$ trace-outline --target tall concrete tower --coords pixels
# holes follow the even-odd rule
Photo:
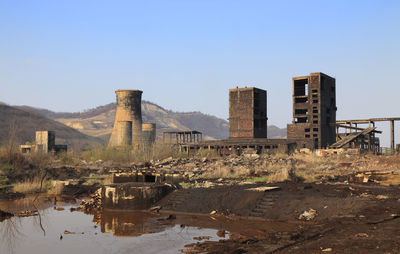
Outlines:
[[[109,142],[109,146],[140,145],[142,138],[142,124],[141,101],[142,91],[138,90],[115,90],[117,103],[115,121],[114,126]]]

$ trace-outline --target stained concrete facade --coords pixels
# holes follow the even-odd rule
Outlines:
[[[142,91],[138,90],[115,90],[117,103],[115,121],[114,126],[109,142],[109,146],[123,146],[127,145],[140,146],[142,141],[142,122],[141,101]]]
[[[36,131],[35,136],[35,144],[33,145],[20,145],[20,151],[23,153],[31,153],[32,151],[41,153],[56,152],[67,151],[67,145],[63,145],[55,144],[55,131]]]
[[[308,76],[296,77],[293,78],[293,119],[292,124],[287,124],[287,138],[290,140],[296,140],[300,148],[305,147],[313,149],[326,148],[331,144],[335,143],[336,139],[336,113],[337,109],[336,104],[336,82],[334,78],[320,72],[312,73]]]
[[[237,88],[229,90],[229,139],[238,138],[267,138],[267,92],[264,90],[252,87],[247,88]]]
[[[142,141],[144,146],[146,147],[150,146],[154,144],[156,139],[156,124],[154,123],[143,123],[142,126]]]
[[[36,142],[35,151],[38,152],[46,152],[46,153],[51,150],[52,150],[55,145],[55,132],[53,131],[36,131]]]

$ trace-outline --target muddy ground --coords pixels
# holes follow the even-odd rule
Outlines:
[[[218,229],[228,231],[231,239],[218,242],[209,242],[193,244],[187,247],[186,253],[326,253],[400,253],[400,188],[396,186],[383,186],[372,183],[331,182],[306,184],[302,183],[285,182],[277,184],[254,184],[232,185],[226,184],[211,188],[198,188],[175,191],[158,203],[164,213],[207,214],[212,217],[218,218]],[[247,223],[242,223],[239,228],[233,226],[232,221],[247,219]],[[285,222],[284,226],[271,228],[271,222],[279,223]],[[280,187],[274,190],[260,191],[263,187]],[[305,211],[311,212],[311,216],[301,216]],[[221,223],[219,218],[225,218],[227,223]],[[262,228],[263,223],[269,228]]]

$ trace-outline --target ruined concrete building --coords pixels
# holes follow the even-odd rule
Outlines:
[[[240,88],[236,87],[235,89],[229,89],[229,138],[267,138],[267,92],[264,90],[252,87]]]
[[[154,142],[156,134],[155,128],[155,124],[143,124],[142,122],[141,101],[142,91],[138,90],[116,90],[116,112],[114,125],[109,142],[109,146],[115,147],[124,146],[131,146],[140,147]],[[144,136],[142,131],[143,125],[145,129]]]
[[[297,77],[293,78],[293,122],[287,126],[287,139],[267,139],[267,94],[265,90],[252,87],[229,89],[229,139],[225,140],[211,141],[205,141],[198,143],[186,144],[184,148],[187,151],[201,149],[215,149],[221,154],[234,152],[239,153],[249,148],[256,150],[258,152],[270,152],[279,150],[283,152],[288,152],[302,148],[308,148],[312,149],[325,148],[336,142],[336,102],[335,79],[325,74],[319,73],[312,73],[308,76]]]
[[[20,145],[20,149],[22,153],[31,153],[32,151],[37,152],[47,153],[52,152],[56,152],[67,151],[67,145],[65,145],[55,144],[55,131],[36,131],[36,135],[35,144],[33,145]]]
[[[305,147],[313,149],[326,148],[336,141],[336,113],[337,109],[336,104],[336,98],[335,79],[318,71],[317,73],[312,73],[308,76],[296,77],[293,78],[293,119],[292,124],[287,124],[287,136],[288,140],[295,140],[300,147]]]

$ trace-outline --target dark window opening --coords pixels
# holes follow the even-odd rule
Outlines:
[[[271,146],[267,145],[266,148],[267,149],[271,149]]]
[[[318,118],[318,115],[313,115],[313,118]]]
[[[308,98],[304,97],[300,98],[295,98],[295,103],[304,103],[308,102]]]
[[[295,80],[294,83],[294,96],[307,96],[308,94],[308,79],[304,79],[302,80]]]
[[[318,103],[318,100],[313,100],[313,103]]]
[[[318,93],[318,90],[317,89],[313,89],[312,92],[313,93]]]
[[[312,97],[313,98],[318,98],[318,95],[317,94],[313,94]]]
[[[272,147],[273,149],[277,149],[279,147],[277,145],[273,145]]]
[[[314,133],[315,132],[318,132],[318,128],[313,128]]]
[[[306,132],[310,132],[310,128],[306,128],[305,131]]]
[[[318,113],[318,109],[314,109],[313,112],[314,113],[318,114],[316,113]]]
[[[309,134],[305,134],[305,138],[310,138],[310,135]]]
[[[296,118],[295,119],[295,123],[307,123],[308,122],[308,118],[306,117],[298,117]]]
[[[145,182],[155,182],[156,176],[152,175],[145,175],[145,180],[144,178]]]
[[[295,114],[298,115],[306,115],[308,112],[308,110],[306,109],[295,109]]]
[[[318,134],[313,134],[313,137],[318,137]]]
[[[314,125],[315,124],[318,124],[318,120],[313,120]]]

